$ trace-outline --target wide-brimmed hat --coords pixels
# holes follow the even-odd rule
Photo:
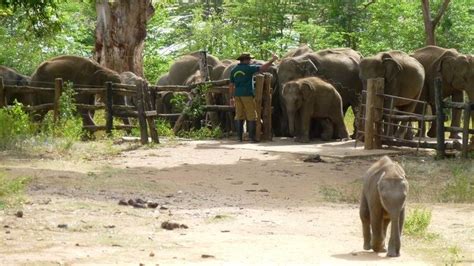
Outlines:
[[[241,60],[249,59],[253,59],[254,57],[249,53],[243,53],[235,60],[243,61]]]

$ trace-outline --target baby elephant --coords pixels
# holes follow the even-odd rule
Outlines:
[[[344,117],[342,107],[342,100],[340,95],[332,85],[317,77],[308,77],[285,83],[282,90],[282,97],[288,117],[290,135],[296,136],[296,140],[302,142],[309,142],[309,134],[312,118],[324,119],[321,121],[328,121],[331,123],[325,123],[324,127],[329,127],[330,130],[323,129],[321,136],[323,140],[328,140],[332,138],[333,130],[337,138],[343,139],[348,138],[348,133],[344,123]]]
[[[408,191],[408,182],[405,177],[405,173],[402,167],[398,163],[394,162],[388,157],[384,156],[370,167],[364,178],[363,189],[360,206],[360,216],[363,226],[364,248],[366,250],[372,249],[376,252],[385,252],[385,238],[388,225],[391,221],[391,233],[388,248],[387,257],[396,257],[400,256],[400,248],[401,244],[400,239],[404,221],[405,209],[405,203]]]

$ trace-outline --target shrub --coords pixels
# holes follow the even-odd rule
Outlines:
[[[432,215],[431,210],[420,208],[415,208],[410,212],[405,221],[404,228],[404,233],[411,236],[422,237],[426,236],[428,226],[430,225]]]
[[[22,194],[25,187],[31,179],[30,177],[7,178],[4,173],[0,173],[0,209],[4,209],[6,207],[14,205],[22,201]]]
[[[441,195],[441,201],[444,202],[467,203],[471,203],[474,202],[474,177],[471,170],[470,171],[469,166],[458,166],[452,168],[453,179],[449,180],[444,189]]]
[[[206,127],[202,127],[202,128],[196,130],[194,128],[189,131],[180,131],[178,134],[179,137],[201,140],[206,139],[218,139],[222,138],[223,134],[223,132],[221,128],[220,127],[216,127],[211,129]]]
[[[159,118],[160,119],[156,119],[156,128],[160,136],[173,137],[174,137],[174,132],[169,121]]]
[[[35,131],[35,127],[31,120],[29,116],[23,109],[23,105],[15,101],[14,105],[10,107],[0,109],[0,150],[3,150],[17,147],[26,139],[32,137]]]

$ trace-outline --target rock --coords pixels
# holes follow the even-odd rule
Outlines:
[[[303,160],[305,162],[309,162],[318,163],[322,162],[324,162],[322,163],[327,162],[322,159],[321,158],[319,154],[314,154],[316,155],[310,156],[308,157]]]
[[[75,246],[80,246],[80,244],[78,243],[76,243]]]
[[[260,192],[269,192],[268,189],[259,189],[261,190],[257,190]]]
[[[255,183],[250,184],[252,185],[259,185],[259,183],[255,182]]]
[[[147,205],[148,208],[157,208],[158,207],[158,203],[154,202],[148,202]]]
[[[121,199],[118,204],[119,205],[128,206],[129,205],[127,201],[125,199]]]
[[[161,205],[160,210],[167,210],[170,208],[163,206],[162,207]]]
[[[133,206],[135,203],[133,199],[129,199],[128,201],[128,205],[129,205]]]
[[[5,231],[6,234],[10,234],[10,230],[6,230],[8,231]]]
[[[156,255],[152,252],[150,252],[149,256],[152,257],[154,257]]]
[[[23,217],[23,211],[17,211],[15,214],[16,217],[21,218]]]
[[[229,233],[231,231],[229,230],[221,230],[221,233]]]
[[[68,225],[66,224],[58,224],[57,227],[60,228],[64,228],[64,229],[68,228]]]
[[[172,222],[171,222],[166,221],[161,224],[161,228],[168,230],[173,230],[179,228],[188,229],[188,226],[184,224],[180,224]]]
[[[134,200],[136,201],[134,202],[141,204],[146,204],[147,202],[140,198],[138,198]]]
[[[146,208],[146,205],[145,205],[141,203],[137,203],[133,204],[133,207],[136,208]]]
[[[108,228],[111,229],[117,227],[114,225],[105,225],[104,228]]]
[[[202,254],[201,257],[202,258],[215,258],[215,256],[206,254]]]

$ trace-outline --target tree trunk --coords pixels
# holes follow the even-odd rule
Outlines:
[[[436,45],[436,40],[435,31],[438,24],[441,18],[444,14],[446,11],[451,0],[444,0],[442,5],[439,10],[438,13],[434,19],[431,18],[430,7],[430,0],[421,0],[421,5],[423,13],[424,23],[426,38],[426,45]]]
[[[146,36],[146,29],[147,23],[154,13],[154,9],[152,5],[152,0],[117,0],[113,1],[105,0],[96,0],[96,6],[97,18],[95,50],[95,59],[102,65],[118,72],[131,71],[143,78],[143,57],[144,43]]]

